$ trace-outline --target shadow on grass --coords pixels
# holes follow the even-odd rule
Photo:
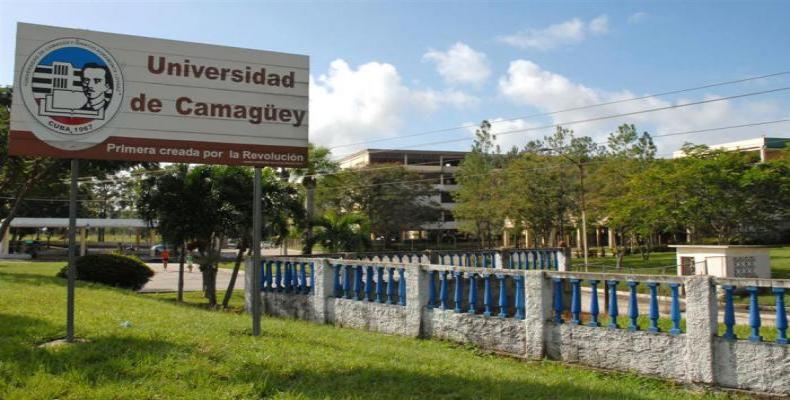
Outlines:
[[[165,357],[169,354],[190,352],[191,348],[166,341],[131,337],[107,336],[92,339],[88,342],[49,348],[42,348],[38,346],[63,334],[63,328],[42,320],[23,316],[0,314],[0,358],[6,378],[0,386],[0,399],[3,393],[2,387],[25,386],[24,378],[36,371],[57,375],[75,372],[91,382],[104,381],[132,381],[146,377],[141,369],[130,367]]]
[[[59,278],[54,275],[54,272],[51,276],[38,274],[19,273],[15,272],[11,273],[4,272],[0,272],[0,280],[10,283],[24,283],[38,285],[38,286],[45,285],[55,285],[62,286],[66,284],[65,279]]]
[[[177,292],[153,293],[137,293],[141,296],[170,304],[195,308],[211,311],[222,311],[236,314],[240,314],[245,312],[244,306],[243,289],[241,293],[235,292],[232,300],[227,308],[223,309],[220,304],[213,307],[208,304],[208,300],[202,295],[202,292],[184,292],[184,302],[177,302]],[[225,293],[224,291],[217,291],[217,300],[219,304],[221,302]],[[237,299],[240,294],[241,297]]]
[[[449,399],[518,398],[541,399],[646,399],[652,396],[624,392],[618,387],[606,389],[603,381],[617,380],[618,374],[590,372],[597,375],[594,380],[600,387],[591,387],[573,383],[561,378],[562,373],[556,372],[558,378],[556,384],[548,384],[527,379],[516,380],[504,378],[481,377],[473,371],[466,376],[442,373],[422,373],[403,369],[357,368],[349,370],[321,373],[305,370],[284,372],[273,370],[260,365],[247,367],[235,378],[255,384],[256,396],[263,398],[278,398],[283,394],[297,398],[354,398],[377,399]],[[671,389],[665,384],[656,382],[656,386],[664,386],[664,390]]]

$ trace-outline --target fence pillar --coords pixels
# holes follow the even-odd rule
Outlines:
[[[526,352],[525,357],[529,359],[543,359],[545,352],[545,328],[547,317],[546,308],[551,302],[549,298],[550,292],[544,271],[540,270],[525,270],[525,295],[526,313],[524,323],[526,334]]]
[[[570,248],[563,248],[557,251],[557,271],[568,271],[569,269],[570,252]]]
[[[406,293],[406,305],[407,313],[406,330],[404,334],[411,337],[419,337],[421,334],[423,312],[425,312],[429,297],[429,284],[430,272],[423,268],[423,265],[409,264],[405,271]]]
[[[713,358],[713,338],[717,332],[717,302],[714,283],[710,276],[694,275],[685,279],[686,299],[686,337],[688,359],[687,364],[687,379],[692,382],[707,383],[714,383]]]
[[[0,241],[0,256],[8,256],[9,254],[9,250],[10,246],[9,246],[11,238],[10,235],[10,225],[6,229],[4,233],[2,241]]]
[[[328,259],[314,259],[314,274],[313,285],[314,283],[312,298],[316,322],[323,323],[331,322],[328,313],[328,306],[330,301],[334,301],[333,297],[334,285],[333,266],[329,263]]]

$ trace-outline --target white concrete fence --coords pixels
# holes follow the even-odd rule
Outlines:
[[[553,270],[487,268],[345,259],[277,257],[264,259],[262,267],[262,310],[264,314],[302,319],[339,326],[421,338],[434,338],[473,344],[487,350],[533,360],[546,358],[611,370],[630,371],[677,381],[720,386],[790,396],[790,349],[782,338],[787,333],[783,291],[790,286],[789,280],[720,279],[707,276],[682,277],[564,272],[564,260]],[[760,336],[760,314],[756,309],[758,287],[773,292],[777,297],[776,322],[776,328],[778,340],[766,343]],[[748,289],[753,301],[749,327],[736,327],[732,309],[733,292],[738,289]],[[751,329],[750,340],[738,340],[732,335],[733,329]],[[600,304],[600,284],[609,288],[609,304]],[[251,274],[247,272],[246,297],[248,311],[251,303]],[[724,333],[719,335],[720,322]]]

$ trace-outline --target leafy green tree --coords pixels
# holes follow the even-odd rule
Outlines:
[[[699,242],[709,235],[713,236],[718,244],[764,240],[776,233],[777,227],[790,216],[790,206],[786,200],[790,194],[790,163],[786,159],[758,164],[755,155],[739,152],[712,151],[704,147],[690,145],[684,147],[687,152],[686,157],[655,162],[628,182],[628,190],[615,205],[612,215],[615,223],[630,224],[640,229],[690,230],[692,242]]]
[[[226,237],[240,238],[232,280],[236,277],[244,254],[251,246],[252,196],[253,177],[250,168],[233,166],[198,166],[190,169],[184,164],[170,167],[171,171],[153,176],[145,180],[142,185],[139,208],[144,219],[151,221],[157,220],[160,233],[169,241],[183,247],[184,242],[193,242],[201,256],[196,259],[203,277],[204,293],[211,306],[216,305],[216,280],[217,264],[220,260],[221,244]],[[267,239],[273,236],[284,237],[291,220],[299,220],[303,218],[301,197],[295,188],[281,181],[274,170],[265,167],[262,172],[262,238]]]
[[[357,213],[349,213],[341,214],[337,213],[333,210],[329,210],[320,218],[315,222],[316,240],[323,248],[332,253],[343,251],[354,252],[363,251],[369,247],[370,243],[370,224],[368,220],[364,215]]]
[[[491,124],[484,120],[475,133],[475,140],[471,152],[467,154],[461,163],[455,177],[460,187],[453,195],[457,203],[452,213],[458,222],[459,230],[473,234],[477,237],[482,247],[490,247],[495,243],[494,238],[495,234],[502,231],[506,215],[501,203],[503,198],[500,171],[504,164],[504,160],[499,153],[499,148],[495,143],[496,137],[491,131]]]
[[[313,231],[315,204],[315,191],[317,183],[322,177],[322,175],[336,172],[339,168],[338,163],[330,159],[331,152],[328,148],[317,146],[312,143],[308,144],[308,163],[306,167],[292,170],[291,177],[297,180],[301,180],[302,185],[305,191],[305,211],[304,226],[303,245],[302,254],[312,254],[312,249],[315,241],[313,235]]]
[[[344,170],[334,175],[326,176],[319,184],[316,191],[316,198],[322,212],[333,210],[337,213],[359,212],[369,219],[371,232],[384,238],[384,246],[388,248],[392,239],[400,236],[403,231],[421,229],[423,225],[437,221],[439,216],[438,204],[430,198],[437,194],[437,190],[419,174],[407,170],[402,166],[395,164],[391,165],[379,165],[350,170]]]
[[[520,222],[524,227],[534,232],[532,236],[533,243],[526,243],[527,246],[538,246],[538,237],[546,238],[549,245],[555,246],[556,234],[562,232],[562,226],[566,225],[571,211],[575,205],[573,194],[573,189],[575,185],[575,173],[556,157],[548,156],[537,151],[530,149],[522,152],[519,156],[508,163],[505,170],[502,198],[505,202],[503,209],[507,211],[508,217],[512,220]]]

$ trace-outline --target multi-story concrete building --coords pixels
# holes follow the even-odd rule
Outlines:
[[[412,236],[417,236],[424,239],[431,237],[454,235],[457,231],[457,224],[453,216],[452,211],[455,205],[452,194],[458,187],[454,177],[459,165],[468,152],[453,151],[409,150],[383,149],[365,149],[347,156],[339,160],[341,169],[358,168],[370,165],[385,164],[401,164],[408,170],[418,173],[426,179],[436,179],[434,186],[437,190],[435,195],[430,198],[441,206],[442,211],[439,219],[435,222],[424,225],[421,232],[411,232]]]

